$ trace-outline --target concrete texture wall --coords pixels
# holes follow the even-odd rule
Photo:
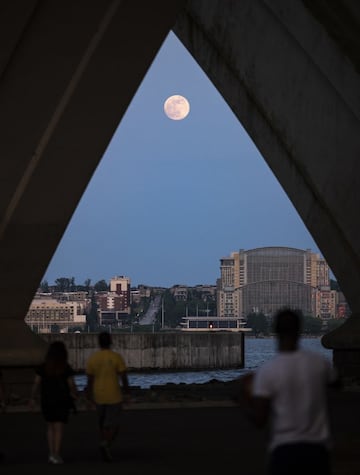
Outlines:
[[[131,333],[113,334],[113,349],[120,352],[124,358],[129,370],[146,370],[167,369],[171,370],[231,368],[239,368],[244,366],[244,334],[240,332],[206,332],[202,333],[182,332],[175,332],[171,333]],[[84,370],[88,357],[98,349],[98,339],[97,334],[92,333],[72,334],[57,334],[41,335],[46,342],[58,340],[63,341],[69,350],[69,359],[72,366],[78,371]]]

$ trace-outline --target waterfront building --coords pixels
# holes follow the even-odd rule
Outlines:
[[[325,320],[337,318],[338,292],[329,288],[331,287],[322,287],[317,289],[315,293],[315,316]]]
[[[86,309],[88,304],[87,300],[83,301],[75,300],[58,300],[47,296],[44,298],[39,298],[36,296],[32,302],[25,318],[25,321],[33,331],[40,333],[50,333],[54,331],[63,333],[67,333],[72,328],[84,330],[86,329]]]
[[[227,317],[209,316],[204,317],[194,316],[186,316],[182,318],[181,327],[182,331],[245,331],[251,331],[251,328],[245,328],[246,321],[240,318]]]
[[[329,274],[329,268],[325,260],[318,254],[312,252],[308,249],[304,250],[286,247],[265,247],[249,250],[240,250],[220,259],[220,272],[221,276],[218,281],[217,302],[217,312],[219,317],[244,317],[253,312],[261,312],[268,316],[272,316],[280,307],[287,306],[300,309],[306,314],[316,315],[317,290],[321,288],[329,288],[330,283]]]
[[[86,291],[76,291],[72,292],[54,292],[50,294],[52,298],[53,298],[59,301],[79,301],[81,302],[90,301],[89,297],[89,293]]]
[[[217,315],[220,317],[239,318],[242,316],[240,286],[240,256],[239,252],[232,252],[230,256],[220,259],[221,264],[220,268],[221,276],[217,281]]]
[[[227,318],[241,318],[241,293],[239,288],[229,287],[231,286],[225,286],[219,290],[218,294],[217,307],[217,315]]]

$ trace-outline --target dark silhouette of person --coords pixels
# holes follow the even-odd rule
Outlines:
[[[274,329],[277,337],[278,351],[274,357],[265,363],[256,371],[247,375],[243,380],[243,389],[250,408],[250,415],[257,427],[265,427],[270,422],[270,436],[268,446],[269,459],[267,472],[271,475],[293,475],[311,473],[319,475],[329,475],[331,471],[330,461],[331,435],[327,404],[327,386],[340,384],[337,375],[330,361],[321,354],[299,348],[298,344],[301,331],[301,318],[299,313],[290,309],[281,309],[274,317]]]
[[[70,412],[74,407],[74,401],[78,395],[77,389],[74,380],[74,371],[68,362],[68,354],[65,345],[62,341],[54,341],[49,346],[44,362],[37,368],[31,392],[30,407],[34,408],[36,395],[40,390],[40,405],[42,414],[47,424],[47,437],[49,453],[48,462],[52,464],[62,464],[63,460],[60,454],[65,425],[68,421]]]
[[[100,449],[103,460],[107,462],[111,462],[113,458],[110,449],[119,431],[124,400],[128,400],[129,394],[129,388],[127,372],[127,368],[123,358],[119,353],[111,349],[112,341],[110,333],[106,332],[101,332],[98,336],[98,342],[100,349],[90,356],[86,364],[87,384],[87,397],[94,405],[97,412],[100,435]]]

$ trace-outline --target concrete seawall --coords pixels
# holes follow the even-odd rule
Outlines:
[[[222,368],[242,368],[244,364],[244,334],[240,332],[209,332],[193,332],[149,333],[112,333],[113,343],[113,349],[120,352],[124,358],[129,370],[194,370]],[[48,334],[40,335],[48,342],[59,340],[63,341],[68,349],[70,363],[76,371],[83,371],[88,358],[98,347],[97,333],[71,333],[69,334]]]

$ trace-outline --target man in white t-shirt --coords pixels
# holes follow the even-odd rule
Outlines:
[[[298,348],[298,342],[301,330],[301,319],[297,312],[287,309],[278,312],[274,320],[278,343],[278,354],[272,359],[267,362],[254,373],[250,386],[252,413],[256,423],[260,428],[270,422],[269,459],[269,475],[287,475],[306,474],[307,469],[317,475],[327,475],[331,474],[329,453],[331,438],[327,407],[327,387],[337,381],[336,373],[331,364],[327,359],[318,353],[308,351]]]

